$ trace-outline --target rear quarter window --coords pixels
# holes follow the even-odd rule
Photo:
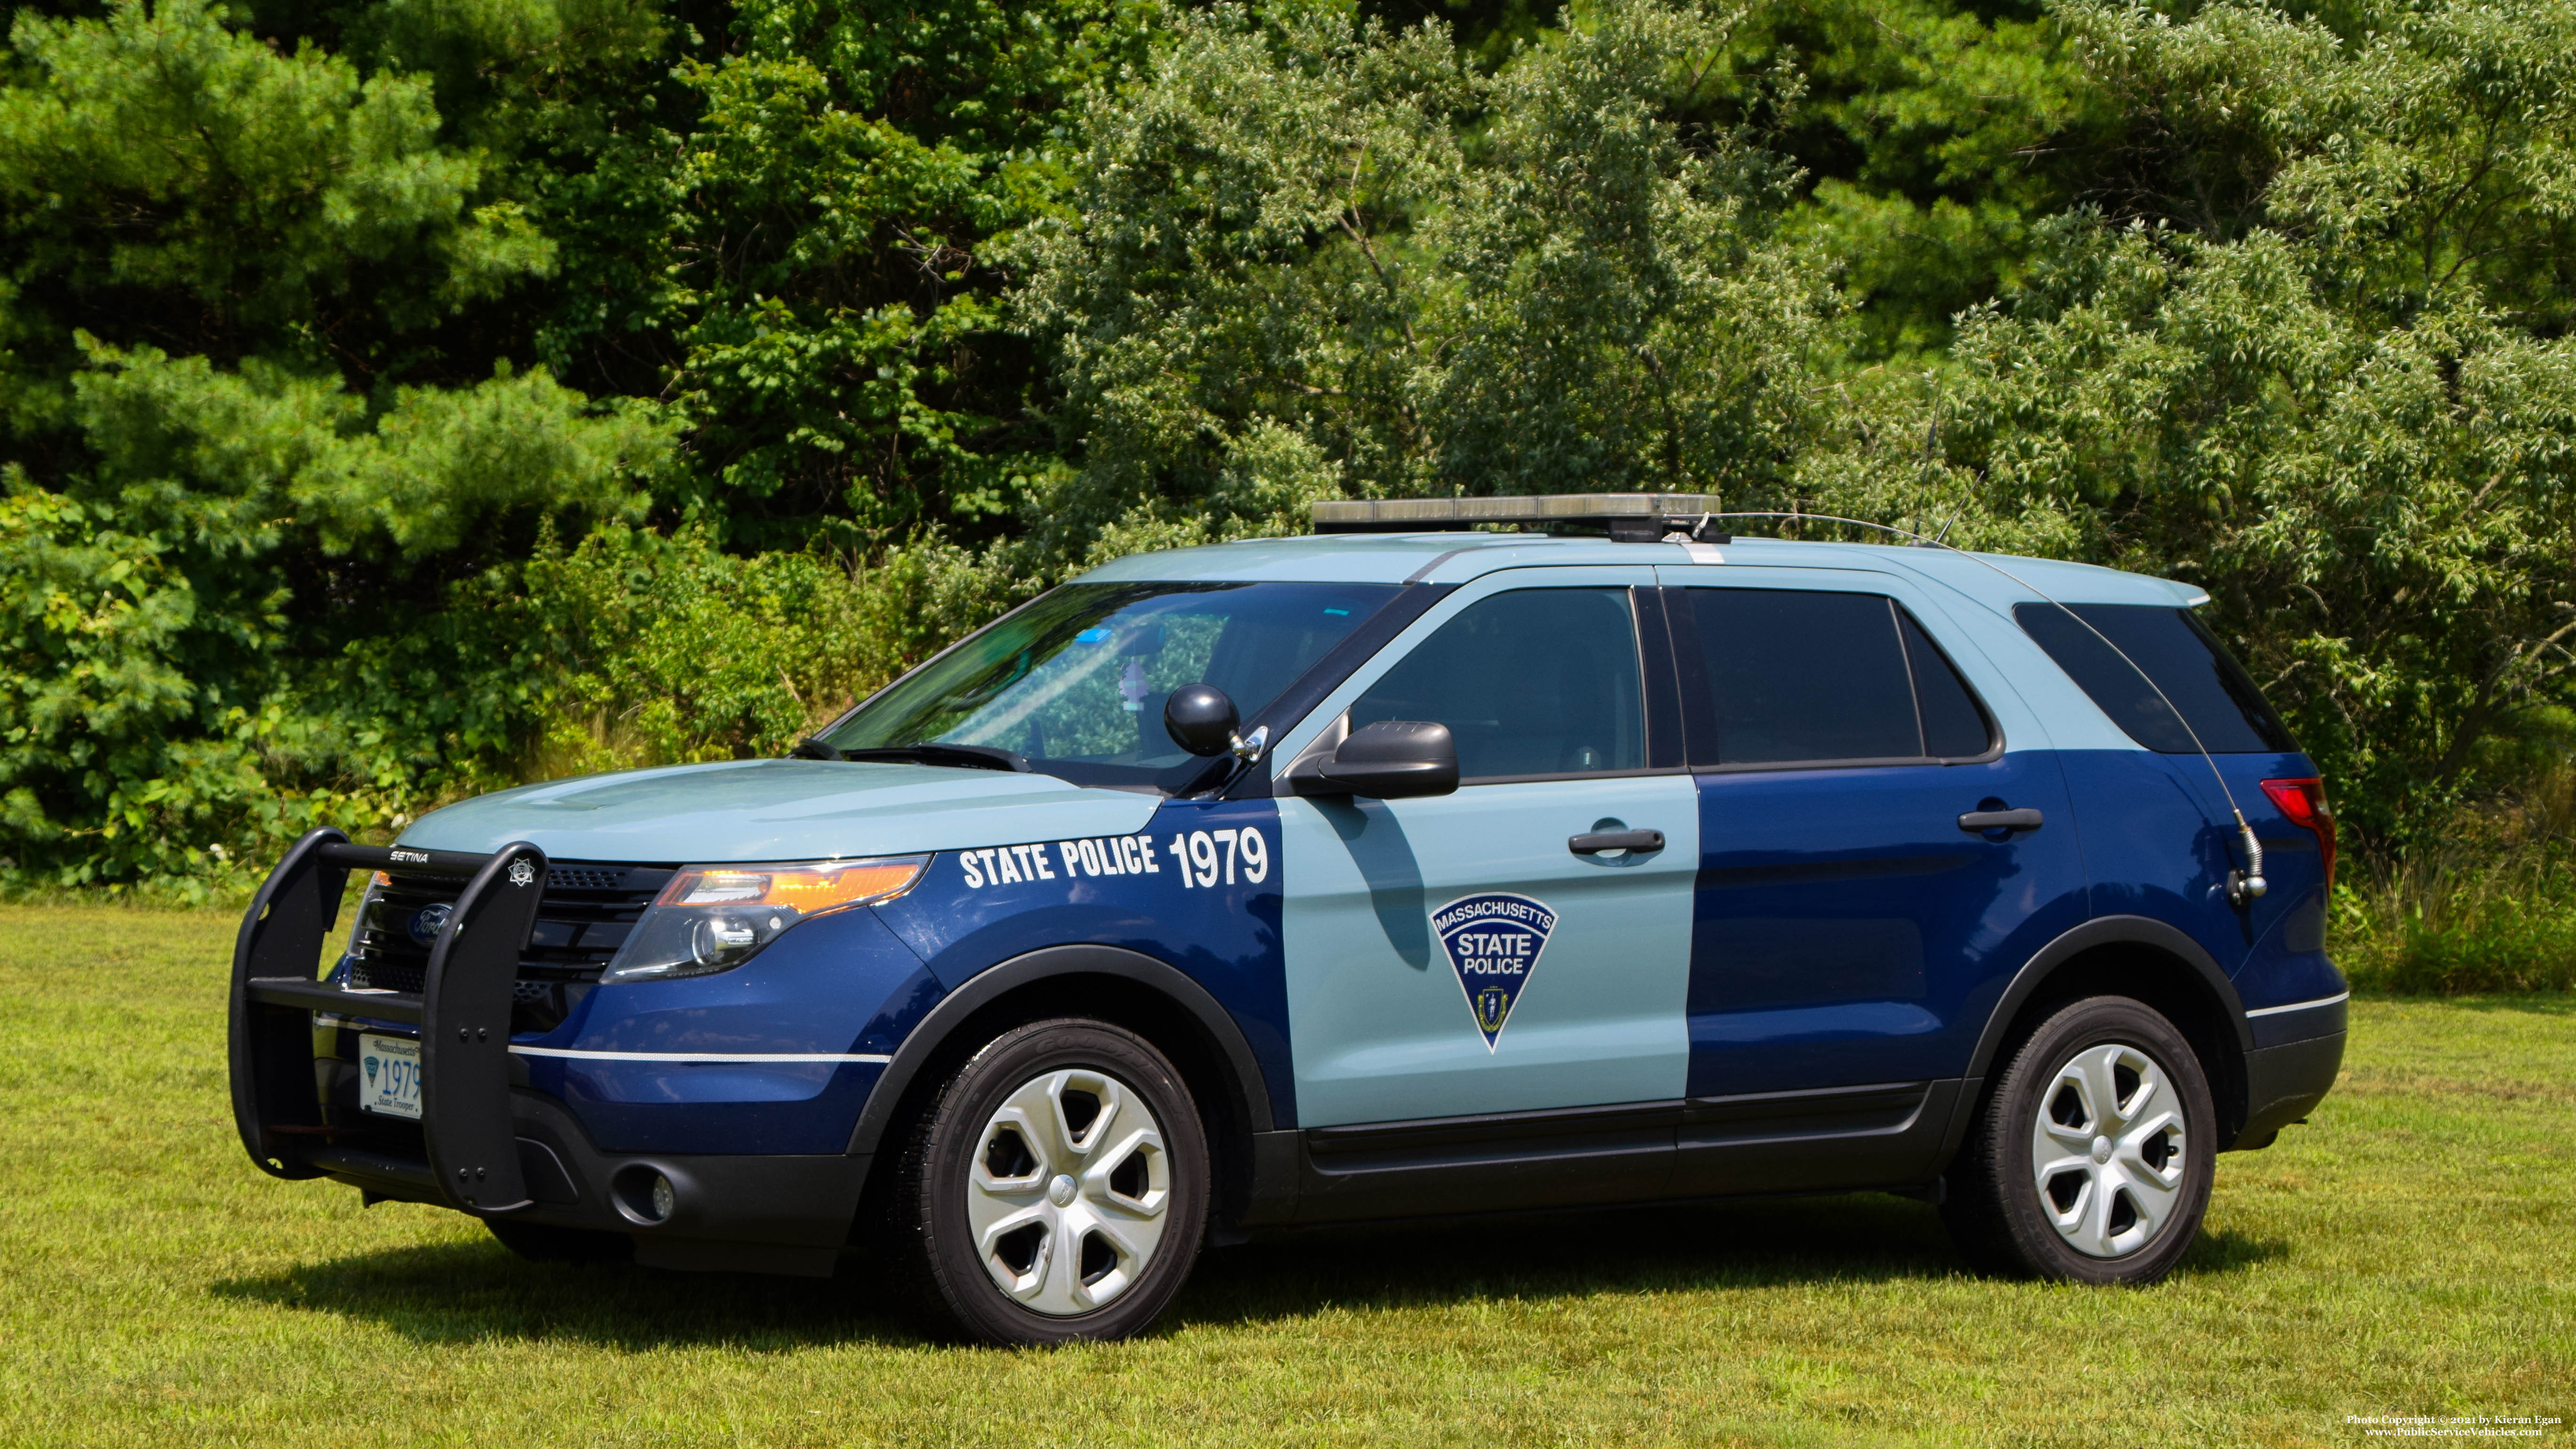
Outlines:
[[[2162,753],[2287,753],[2297,748],[2289,732],[2243,669],[2188,609],[2170,606],[2026,603],[2014,607],[2016,622],[2123,731],[2143,747]]]

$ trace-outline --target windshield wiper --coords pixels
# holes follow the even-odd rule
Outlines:
[[[1018,753],[994,747],[936,743],[841,750],[820,739],[810,737],[800,741],[790,753],[795,758],[848,761],[905,763],[1026,773],[1033,769],[1029,760]]]

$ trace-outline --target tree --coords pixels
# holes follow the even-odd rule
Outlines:
[[[121,1],[93,19],[21,14],[13,28],[21,81],[0,89],[0,242],[11,286],[0,298],[0,406],[11,439],[0,519],[0,613],[12,618],[0,696],[0,816],[22,870],[55,866],[72,878],[187,869],[198,844],[288,829],[387,763],[375,724],[394,709],[313,712],[309,666],[389,611],[405,577],[515,514],[614,516],[668,444],[651,418],[594,405],[541,372],[508,368],[444,387],[414,382],[466,312],[550,271],[555,253],[517,205],[488,198],[481,159],[446,143],[423,81],[378,76],[308,46],[286,54],[226,24],[198,0]]]
[[[1952,317],[2021,282],[2040,222],[2090,197],[2099,177],[2098,157],[2122,118],[2071,56],[2061,27],[2040,0],[1775,0],[1750,12],[1744,27],[1747,66],[1790,66],[1804,79],[1805,100],[1784,122],[1780,145],[1808,175],[1805,201],[1790,221],[1836,259],[1852,304],[1849,358],[1864,364],[1894,357],[1938,356],[1950,342]]]
[[[1145,32],[1153,10],[1085,0],[1040,5],[527,0],[481,3],[111,0],[104,7],[16,11],[0,106],[0,617],[0,880],[114,880],[204,872],[209,844],[248,852],[319,817],[359,827],[540,765],[560,711],[664,676],[604,649],[657,650],[654,620],[736,587],[716,545],[790,549],[740,578],[847,576],[812,544],[895,551],[871,576],[904,589],[894,621],[860,612],[899,655],[1012,596],[1015,578],[975,579],[939,527],[986,533],[1052,463],[1025,408],[1027,346],[994,330],[984,242],[1045,207],[1064,184],[1045,148],[1069,92]],[[632,628],[563,630],[553,610],[585,572],[527,567],[543,540],[605,527],[612,541],[573,558],[647,556],[672,596],[623,596]],[[629,753],[770,748],[783,714],[729,686],[686,699]],[[635,518],[699,527],[660,549],[614,542]],[[738,664],[747,678],[816,680],[784,656]]]
[[[1327,9],[1263,14],[1227,6],[1183,18],[1153,66],[1089,93],[1070,213],[1031,229],[1015,314],[1049,346],[1065,396],[1058,417],[1063,446],[1080,468],[1032,511],[1034,536],[1063,554],[1134,547],[1284,525],[1316,496],[1768,487],[1784,476],[1815,421],[1810,355],[1836,302],[1819,258],[1777,234],[1793,175],[1749,132],[1684,124],[1728,64],[1729,18],[1640,0],[1616,0],[1489,76],[1466,63],[1436,24],[1396,34]]]
[[[1068,98],[1111,63],[1140,54],[1153,10],[1115,0],[938,0],[928,5],[749,0],[730,18],[728,52],[688,64],[679,74],[703,108],[667,180],[680,197],[666,242],[676,401],[692,423],[681,504],[705,513],[745,544],[795,546],[820,529],[846,543],[932,525],[986,536],[1053,467],[1046,435],[1022,402],[1033,381],[1026,344],[997,325],[993,300],[1002,280],[986,244],[1053,206],[1069,182],[1053,144],[1068,125]]]
[[[2571,121],[2576,121],[2576,17],[2562,7],[2362,6],[2350,35],[2246,4],[2212,4],[2187,22],[2088,2],[2061,11],[2088,71],[2143,139],[2121,159],[2129,216],[2076,211],[2046,228],[2043,264],[2010,299],[1962,317],[1953,371],[1922,377],[1857,431],[1850,450],[1810,460],[1816,492],[1847,507],[1934,513],[1966,507],[1962,537],[2186,578],[2211,591],[2214,615],[2335,779],[2366,842],[2396,846],[2471,783],[2480,742],[2522,711],[2561,697],[2576,663],[2576,346],[2566,332]]]

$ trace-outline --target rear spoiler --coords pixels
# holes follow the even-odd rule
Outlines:
[[[456,1208],[487,1215],[529,1206],[510,1107],[509,1035],[514,982],[546,883],[548,859],[536,845],[518,841],[489,854],[354,845],[327,826],[301,838],[272,870],[245,914],[234,951],[229,1010],[229,1064],[234,1117],[244,1148],[263,1171],[280,1178],[308,1179],[336,1170],[417,1180],[423,1165],[332,1146],[315,1082],[311,1013],[328,1012],[420,1027],[427,1186]],[[460,878],[466,883],[432,947],[420,995],[348,989],[315,978],[313,973],[352,868]]]

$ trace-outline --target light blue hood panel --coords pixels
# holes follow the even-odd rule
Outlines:
[[[900,764],[790,760],[749,760],[590,776],[497,792],[434,811],[403,832],[401,845],[483,853],[515,840],[528,840],[556,859],[668,863],[775,861],[896,854],[1134,833],[1150,822],[1161,799],[1150,794],[1078,787],[1052,776]]]

